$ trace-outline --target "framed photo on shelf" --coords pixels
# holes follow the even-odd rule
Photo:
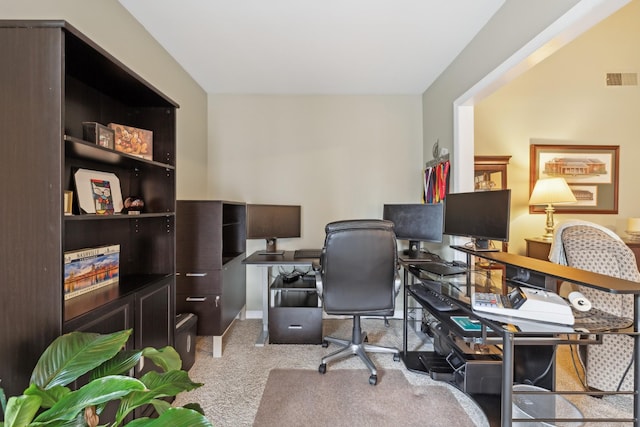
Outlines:
[[[603,145],[568,145],[530,144],[530,195],[537,180],[543,178],[560,177],[565,178],[578,203],[562,205],[553,205],[557,213],[585,213],[618,214],[619,146]],[[530,213],[544,213],[544,206],[529,206]]]
[[[96,122],[82,122],[83,128],[83,139],[87,141],[95,143],[103,148],[115,149],[115,133],[113,129]]]
[[[108,215],[122,212],[123,204],[119,178],[115,175],[116,174],[85,169],[78,169],[74,175],[79,207],[82,212],[91,214]]]
[[[64,194],[63,204],[64,208],[64,214],[67,215],[72,215],[73,199],[73,192],[71,191],[65,191]]]

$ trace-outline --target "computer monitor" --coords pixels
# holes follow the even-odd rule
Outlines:
[[[507,242],[509,238],[510,218],[510,189],[504,190],[484,191],[461,193],[451,193],[446,196],[444,210],[444,234],[448,235],[469,237],[473,239],[476,251],[489,249],[489,241],[494,240]]]
[[[394,222],[394,228],[397,240],[409,240],[409,248],[405,253],[411,258],[419,258],[421,249],[420,244],[421,241],[438,243],[442,242],[443,224],[443,206],[440,202],[436,204],[385,204],[383,207],[383,219]]]
[[[301,237],[301,206],[297,205],[277,205],[255,204],[247,204],[246,209],[246,239],[266,239],[266,251],[262,252],[264,254],[283,254],[284,251],[277,251],[277,238],[296,238]]]

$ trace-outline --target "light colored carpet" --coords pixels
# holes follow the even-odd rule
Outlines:
[[[198,402],[214,425],[222,427],[252,426],[271,370],[276,369],[302,369],[315,371],[320,382],[322,375],[316,372],[321,358],[333,350],[333,346],[324,349],[321,345],[282,345],[268,344],[263,347],[255,347],[255,342],[261,328],[261,321],[252,319],[234,322],[223,341],[223,358],[211,358],[212,342],[211,337],[198,337],[196,361],[189,373],[192,380],[204,383],[203,387],[187,393],[180,394],[173,405],[179,406],[191,402]],[[485,416],[472,400],[454,387],[432,380],[429,376],[408,372],[402,362],[393,362],[393,355],[372,353],[371,357],[379,370],[385,373],[391,370],[400,370],[410,385],[415,387],[442,386],[449,390],[477,427],[488,426]],[[369,342],[382,345],[402,347],[402,320],[391,320],[391,327],[387,328],[382,320],[372,319],[362,319],[362,327],[368,332]],[[351,336],[351,320],[328,319],[323,322],[323,334],[344,337]],[[355,356],[328,365],[326,376],[339,369],[349,369],[362,370],[365,366]],[[429,345],[425,346],[415,333],[409,332],[409,350],[430,349]],[[368,385],[368,374],[364,373],[361,383],[375,390],[386,381],[381,375],[376,387]]]
[[[271,370],[255,420],[254,427],[273,427],[305,425],[310,427],[323,426],[341,427],[393,425],[422,427],[426,425],[424,420],[432,420],[428,426],[473,427],[474,423],[470,420],[453,395],[445,386],[411,386],[400,370],[378,371],[380,382],[374,387],[368,384],[369,371],[365,369],[334,369],[321,376],[316,370],[306,370],[276,369]]]
[[[212,337],[198,337],[196,361],[190,372],[191,379],[205,383],[203,387],[188,393],[179,394],[174,405],[183,405],[189,402],[199,402],[214,425],[222,427],[253,426],[271,369],[298,369],[315,371],[320,382],[323,376],[316,372],[321,358],[333,350],[319,345],[268,345],[259,348],[254,345],[261,328],[261,321],[254,319],[234,322],[224,339],[223,358],[212,358]],[[384,373],[394,370],[401,372],[412,387],[444,386],[449,390],[476,426],[488,426],[485,416],[472,399],[454,387],[432,379],[426,375],[409,372],[402,362],[394,362],[392,355],[372,354],[372,358],[377,367]],[[574,401],[586,416],[629,417],[631,413],[631,402],[627,399],[599,399],[586,396],[572,396],[570,400]],[[388,329],[380,319],[363,319],[363,329],[367,331],[371,343],[402,348],[402,320],[392,320]],[[579,390],[580,385],[569,359],[567,346],[560,346],[558,351],[557,390]],[[344,337],[351,336],[351,320],[325,319],[323,326],[323,334]],[[345,369],[362,370],[364,366],[356,357],[329,364],[326,377],[334,370]],[[430,343],[425,344],[417,334],[410,330],[408,340],[408,350],[432,350]],[[377,386],[368,386],[368,373],[363,373],[362,384],[377,390],[386,380],[381,376]],[[616,423],[602,424],[589,424],[593,426],[621,426],[626,424]]]

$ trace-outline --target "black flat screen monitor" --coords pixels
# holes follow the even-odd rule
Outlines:
[[[493,240],[507,242],[509,238],[510,218],[510,189],[505,190],[485,191],[462,193],[450,193],[445,197],[444,218],[444,234],[456,236],[471,237],[474,241],[476,250],[489,249],[489,241]]]
[[[278,238],[296,238],[301,237],[301,206],[297,205],[277,205],[255,204],[247,204],[246,209],[246,235],[247,239],[266,239],[266,251],[262,254],[283,254],[283,251],[278,251],[276,242]]]
[[[394,228],[397,240],[409,240],[409,248],[405,253],[411,258],[420,258],[420,241],[442,243],[443,223],[443,205],[439,203],[437,204],[385,204],[383,207],[383,219],[389,220],[394,223]]]

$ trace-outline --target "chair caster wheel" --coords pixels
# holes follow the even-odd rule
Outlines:
[[[326,363],[325,365],[324,363],[319,365],[318,372],[321,374],[325,374],[326,372]]]
[[[376,385],[377,383],[377,375],[371,375],[369,378],[369,384],[372,385]]]
[[[329,342],[325,340],[323,340],[321,344],[323,348],[327,348],[329,346]]]
[[[394,362],[399,362],[400,360],[400,355],[398,354],[394,354],[393,358]]]

